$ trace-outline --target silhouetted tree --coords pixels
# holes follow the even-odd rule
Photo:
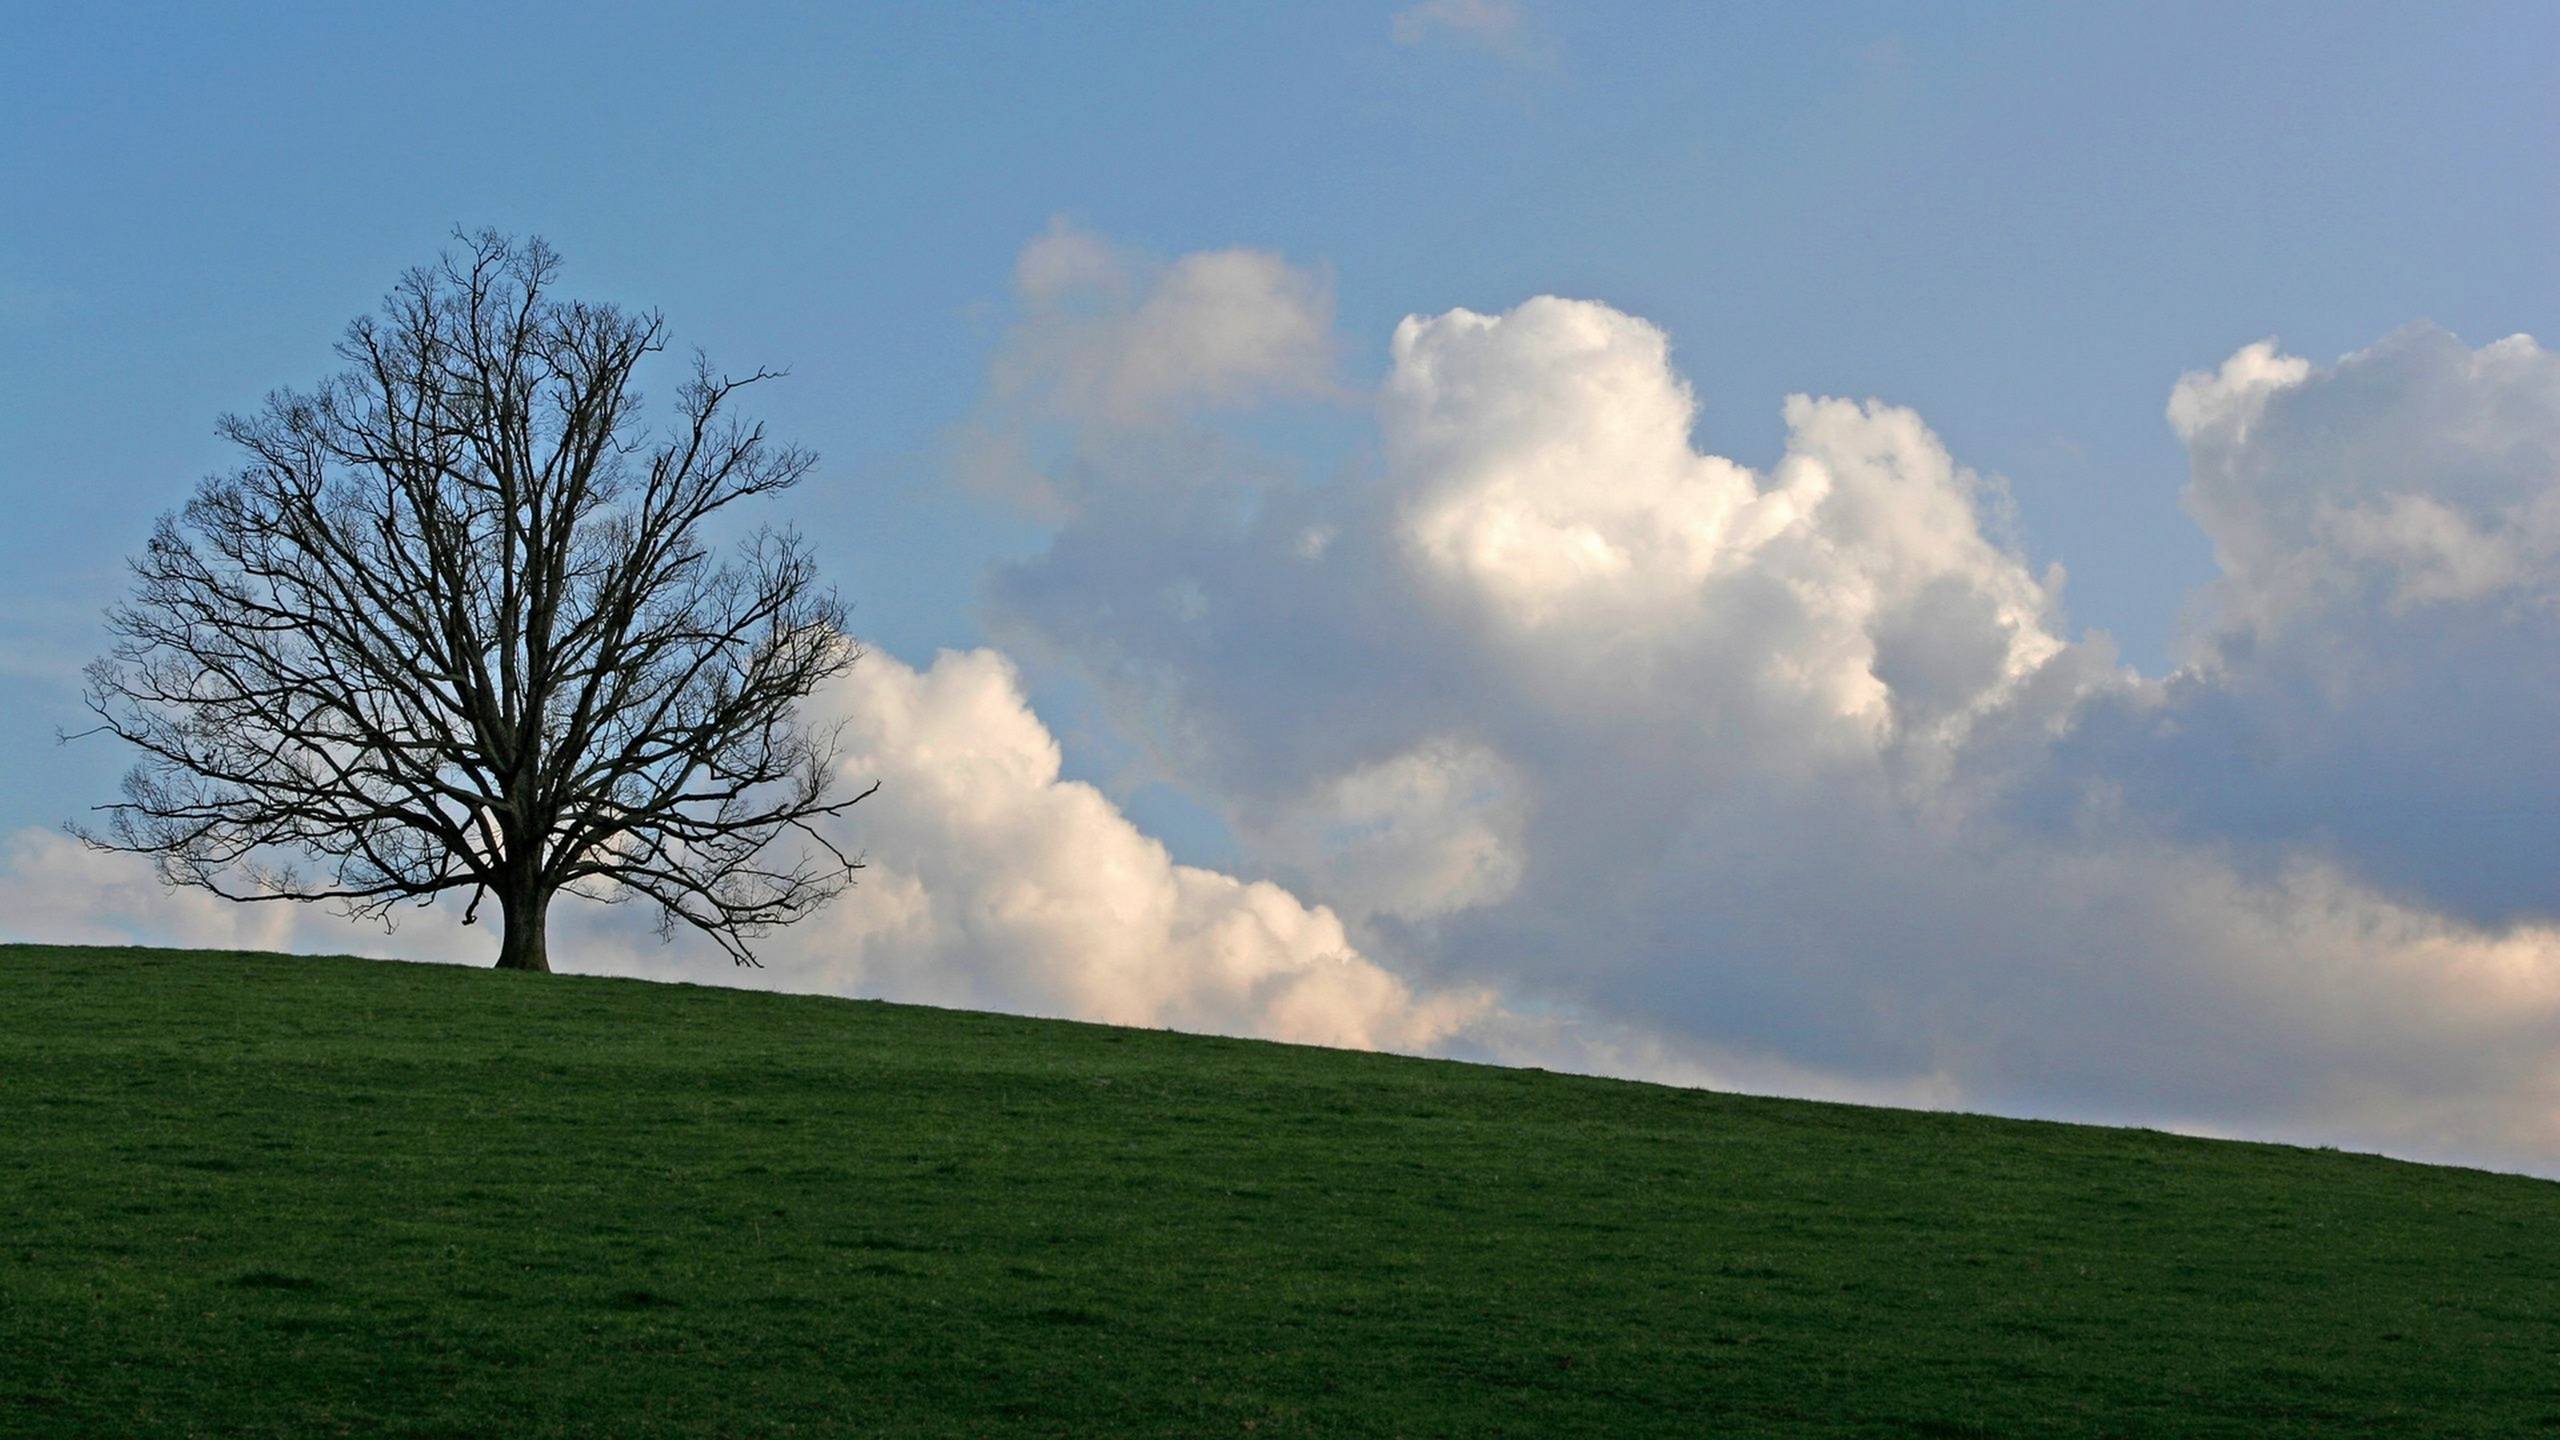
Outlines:
[[[758,530],[722,561],[704,527],[732,505],[793,487],[815,462],[730,413],[734,395],[771,372],[728,379],[698,357],[665,432],[643,430],[633,370],[664,347],[662,318],[553,296],[556,254],[485,231],[401,281],[378,315],[355,320],[337,350],[351,368],[311,392],[277,391],[258,414],[221,422],[248,462],[161,520],[134,567],[135,593],[108,616],[118,643],[89,669],[88,703],[109,731],[144,751],[93,846],[154,856],[162,879],[237,900],[333,901],[364,917],[467,888],[466,924],[492,896],[504,920],[499,967],[547,971],[546,913],[556,893],[656,902],[663,936],[681,921],[752,965],[746,939],[822,906],[860,868],[814,827],[872,792],[832,801],[837,739],[797,723],[798,702],[859,658],[843,631],[844,610],[793,531]],[[800,839],[786,859],[763,858],[788,831]]]

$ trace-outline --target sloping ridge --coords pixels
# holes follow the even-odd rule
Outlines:
[[[2560,1430],[2560,1184],[2358,1156],[2121,1130],[1756,1099],[1518,1070],[824,998],[317,957],[0,945],[0,1434],[731,1435],[2535,1434]]]

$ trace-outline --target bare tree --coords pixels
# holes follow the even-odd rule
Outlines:
[[[770,371],[729,379],[698,358],[666,432],[643,430],[634,369],[665,346],[661,317],[554,297],[555,253],[485,231],[401,281],[378,315],[355,320],[337,349],[351,368],[311,392],[277,391],[258,414],[221,422],[247,461],[160,522],[134,567],[135,592],[108,616],[118,643],[89,670],[88,702],[107,730],[144,752],[91,845],[153,856],[163,881],[239,900],[333,901],[360,917],[467,888],[466,924],[493,895],[504,920],[499,967],[547,971],[546,913],[557,892],[656,903],[663,937],[681,921],[753,965],[747,939],[824,905],[859,869],[815,827],[872,792],[833,800],[837,736],[799,725],[798,702],[859,657],[797,534],[761,529],[723,562],[704,530],[731,505],[793,487],[815,462],[731,414],[731,399]],[[797,853],[767,860],[788,831]]]

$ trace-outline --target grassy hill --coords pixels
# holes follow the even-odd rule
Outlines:
[[[880,1004],[339,959],[17,946],[0,959],[0,1433],[75,1435],[2152,1435],[2527,1434],[2560,1432],[2560,1185],[2357,1156],[2114,1130],[1752,1099],[1529,1072]]]

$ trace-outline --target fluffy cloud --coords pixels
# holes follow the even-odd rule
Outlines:
[[[827,989],[1335,1045],[1416,1050],[1441,1044],[1488,1007],[1479,993],[1420,996],[1358,952],[1337,915],[1276,887],[1176,863],[1093,786],[1060,780],[1060,746],[1025,703],[1013,666],[998,653],[947,653],[922,672],[875,653],[815,704],[846,721],[846,776],[879,778],[882,788],[849,828],[875,859],[855,897],[773,946],[775,968]]]
[[[1333,778],[1302,802],[1278,809],[1256,833],[1257,849],[1361,913],[1422,920],[1500,900],[1519,884],[1525,815],[1520,779],[1500,756],[1480,745],[1438,739]]]
[[[1998,537],[1999,494],[1955,462],[1916,415],[1875,402],[1790,398],[1786,450],[1764,471],[1693,447],[1694,402],[1658,329],[1602,305],[1541,297],[1497,317],[1457,311],[1400,325],[1378,402],[1378,464],[1353,479],[1298,480],[1274,463],[1185,491],[1136,463],[1083,465],[1080,506],[1044,554],[997,577],[998,624],[1011,645],[1097,685],[1168,775],[1225,812],[1247,859],[1340,911],[1363,950],[1421,984],[1494,986],[1512,1009],[1471,1033],[1496,1052],[1783,1089],[2230,1129],[2547,1167],[2559,1160],[2560,936],[2525,911],[2470,908],[2436,884],[2394,884],[2332,817],[2263,831],[2172,802],[2309,797],[2287,747],[2423,713],[2412,674],[2503,702],[2401,764],[2402,798],[2448,800],[2435,767],[2466,764],[2485,788],[2529,760],[2519,726],[2559,668],[2536,657],[2553,420],[2538,391],[2549,361],[2523,340],[2469,352],[2443,336],[2411,335],[2324,372],[2260,346],[2178,386],[2171,415],[2196,455],[2195,507],[2225,558],[2206,659],[2160,681],[2125,672],[2102,637],[2071,638],[2057,590]],[[2466,813],[2437,841],[2474,868],[2500,835],[2495,817]],[[2335,746],[2344,782],[2374,747]],[[2478,634],[2457,644],[2443,618],[2459,610]]]
[[[2044,627],[2052,595],[2016,558],[1984,538],[1977,516],[1983,482],[1957,466],[1914,414],[1887,406],[1795,397],[1788,401],[1789,452],[1765,481],[1734,461],[1690,449],[1696,401],[1670,366],[1668,339],[1651,325],[1596,304],[1540,297],[1497,319],[1461,310],[1399,326],[1381,409],[1389,481],[1408,567],[1448,606],[1473,613],[1479,643],[1489,651],[1546,652],[1558,668],[1595,663],[1614,679],[1638,672],[1657,688],[1747,692],[1794,723],[1844,726],[1870,739],[1950,732],[2061,648]]]
[[[2531,609],[2548,609],[2560,588],[2560,360],[2523,335],[2473,350],[2440,329],[2418,325],[2324,369],[2276,353],[2270,341],[2244,348],[2214,374],[2189,374],[2174,390],[2168,415],[2193,457],[2188,505],[2213,542],[2224,573],[2211,598],[2216,611],[2208,641],[2217,649],[2282,642],[2291,631],[2430,607],[2511,600]]]
[[[65,835],[26,829],[10,836],[0,848],[0,911],[11,937],[65,944],[174,944],[223,949],[283,949],[293,942],[297,914],[286,905],[235,905],[195,891],[177,895],[164,891],[146,860],[93,854]]]
[[[1241,503],[1233,487],[1173,496],[1143,475],[1116,493],[1088,471],[1089,505],[1040,558],[999,576],[1001,625],[1029,651],[1069,657],[1102,684],[1175,771],[1207,783],[1284,851],[1383,768],[1428,747],[1480,755],[1508,815],[1604,810],[1660,837],[1686,822],[1703,786],[1748,790],[1777,776],[1856,775],[1875,782],[1942,771],[1983,716],[2012,713],[2066,648],[2050,632],[2051,588],[1977,524],[1983,489],[1906,410],[1836,401],[1790,401],[1790,451],[1768,477],[1689,447],[1695,401],[1673,370],[1659,330],[1601,306],[1547,298],[1498,319],[1460,312],[1399,327],[1380,409],[1384,471],[1360,486],[1265,483]],[[1479,903],[1492,893],[1470,874],[1449,897],[1407,897],[1408,913]]]
[[[1329,277],[1265,251],[1237,248],[1186,255],[1170,262],[1126,250],[1060,219],[1022,251],[1014,270],[1016,318],[993,357],[985,400],[951,435],[952,470],[965,485],[1059,520],[1090,500],[1088,475],[1157,476],[1176,487],[1229,465],[1234,457],[1188,420],[1283,401],[1336,403],[1345,395],[1334,377],[1333,298]]]
[[[996,389],[1011,403],[1034,400],[1047,409],[1100,415],[1123,425],[1145,424],[1194,406],[1233,406],[1277,395],[1322,394],[1330,387],[1333,297],[1329,281],[1267,252],[1240,248],[1191,254],[1165,264],[1134,255],[1059,220],[1016,261],[1015,292],[1023,313],[996,365]]]
[[[2002,538],[2002,498],[1908,411],[1867,400],[1788,398],[1784,449],[1762,467],[1698,449],[1696,404],[1659,329],[1601,304],[1560,299],[1408,319],[1393,332],[1366,457],[1346,471],[1272,452],[1256,406],[1335,394],[1330,295],[1316,272],[1248,250],[1151,262],[1061,226],[1026,249],[1015,277],[1021,313],[960,451],[1051,521],[1048,549],[991,578],[991,623],[1012,653],[1088,684],[1151,767],[1226,819],[1241,859],[1227,874],[1179,864],[1097,789],[1062,779],[1059,747],[1003,654],[946,654],[921,670],[876,653],[815,703],[847,726],[849,774],[886,783],[846,826],[873,866],[847,901],[765,947],[773,967],[744,982],[1460,1055],[1761,1090],[2159,1124],[2560,1171],[2560,894],[2546,868],[2560,781],[2542,725],[2560,699],[2560,361],[2522,337],[2476,349],[2421,328],[2324,368],[2258,344],[2176,384],[2168,411],[2194,462],[2189,502],[2222,562],[2179,670],[2144,678],[2067,624],[2059,587]],[[158,896],[136,868],[21,836],[0,873],[0,911],[18,934],[332,947],[324,924]],[[555,956],[582,967],[703,978],[697,965],[568,906]],[[446,928],[369,948],[458,955],[477,937]]]
[[[842,840],[875,856],[854,893],[815,919],[759,945],[766,970],[705,972],[699,946],[659,947],[621,912],[564,901],[555,912],[554,963],[569,970],[746,983],[1355,1047],[1420,1050],[1446,1046],[1492,1009],[1481,990],[1448,987],[1426,997],[1361,955],[1333,911],[1306,905],[1280,887],[1177,864],[1090,785],[1061,781],[1059,744],[1025,704],[1013,666],[995,652],[946,653],[923,671],[874,653],[810,702],[817,723],[844,722],[846,780],[883,786],[848,819]],[[63,943],[171,943],[228,948],[320,950],[485,963],[495,937],[458,926],[450,904],[404,914],[398,932],[348,924],[314,907],[230,904],[196,892],[165,892],[139,858],[92,853],[63,837],[28,831],[11,838],[0,864],[0,911],[7,935]]]
[[[2548,718],[2560,709],[2560,359],[2522,335],[2474,349],[2439,330],[2419,326],[2323,368],[2253,344],[2215,372],[2180,381],[2169,411],[2194,460],[2187,504],[2213,541],[2223,574],[2207,594],[2187,665],[2160,684],[2108,692],[2090,705],[2035,802],[2057,816],[2091,805],[2125,811],[2186,835],[2242,844],[2260,857],[2315,852],[2395,895],[2492,925],[2560,916],[2560,877],[2544,859],[2560,839],[2560,754],[2548,741]]]

